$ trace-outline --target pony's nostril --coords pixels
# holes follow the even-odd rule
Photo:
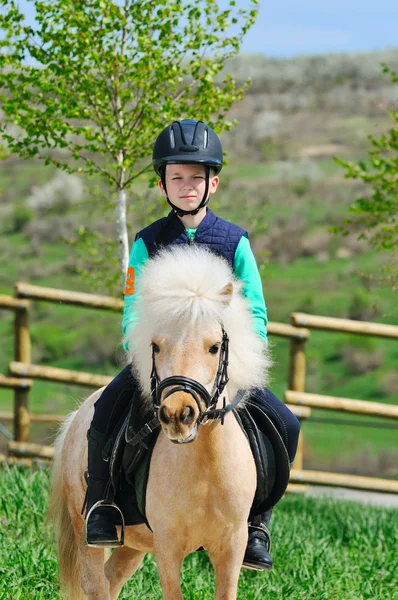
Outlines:
[[[193,421],[194,415],[194,409],[190,406],[186,406],[182,412],[180,417],[180,421],[184,424],[188,424]]]
[[[169,418],[167,410],[165,406],[162,406],[159,411],[159,420],[165,424],[169,424],[170,422],[170,418]]]

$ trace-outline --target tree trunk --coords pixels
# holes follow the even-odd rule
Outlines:
[[[126,213],[126,191],[123,189],[119,189],[117,199],[117,230],[120,252],[122,285],[124,286],[126,277],[129,259],[129,247],[127,226]]]

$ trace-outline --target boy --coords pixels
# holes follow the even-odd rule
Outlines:
[[[257,333],[266,341],[267,316],[260,277],[254,256],[251,250],[247,232],[235,225],[217,217],[206,207],[212,194],[216,192],[219,182],[218,175],[222,168],[223,156],[221,143],[215,132],[201,121],[184,120],[174,122],[160,133],[155,143],[153,154],[153,167],[160,177],[159,187],[172,209],[168,216],[153,223],[137,234],[131,254],[126,285],[124,313],[122,326],[124,339],[128,338],[134,326],[135,317],[134,279],[139,277],[142,266],[159,248],[174,244],[201,244],[227,259],[236,276],[243,282],[243,292],[247,299],[253,315],[253,324]],[[107,387],[95,404],[95,413],[88,435],[88,478],[87,511],[98,501],[104,498],[109,475],[105,446],[111,432],[128,405],[137,386],[129,364]],[[296,452],[299,430],[299,423],[292,413],[268,390],[256,390],[256,400],[272,421],[283,439],[292,464]],[[271,570],[269,522],[272,509],[249,524],[249,539],[243,566],[258,570]],[[91,513],[87,526],[87,540],[90,545],[110,545],[118,540],[109,509],[102,507]]]

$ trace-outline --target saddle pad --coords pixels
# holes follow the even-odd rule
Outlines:
[[[145,401],[141,398],[139,390],[134,393],[129,409],[120,421],[112,434],[113,443],[110,464],[110,472],[112,485],[110,501],[114,500],[123,513],[126,525],[134,525],[146,523],[145,512],[138,507],[146,504],[141,502],[140,496],[145,494],[150,461],[152,450],[157,438],[159,431],[154,431],[138,444],[132,445],[126,442],[134,436],[133,425],[136,430],[140,430],[153,414],[148,412]],[[140,470],[141,464],[144,469]]]
[[[121,510],[125,520],[125,525],[135,525],[145,523],[150,528],[145,515],[146,493],[151,458],[153,450],[157,438],[157,434],[152,441],[151,445],[142,455],[134,473],[130,474],[129,480],[126,479],[124,472],[119,475],[119,483],[117,491],[115,495],[115,501]]]
[[[257,473],[257,486],[252,508],[250,514],[250,518],[261,514],[276,504],[284,494],[289,481],[290,463],[286,449],[280,435],[267,415],[256,405],[248,402],[244,407],[233,412],[249,441],[256,465]],[[133,471],[128,469],[128,478],[123,472],[115,499],[124,514],[126,525],[145,523],[149,526],[145,515],[146,493],[151,457],[159,432],[157,431],[152,434],[144,453],[141,448],[140,458]],[[129,454],[128,444],[126,445],[123,461],[126,465],[125,459]]]

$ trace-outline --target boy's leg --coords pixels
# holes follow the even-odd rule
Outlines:
[[[256,403],[268,416],[278,431],[286,447],[291,465],[293,463],[297,449],[300,430],[300,424],[298,420],[286,405],[281,401],[267,388],[259,389],[258,387],[254,392],[249,401]]]
[[[94,405],[94,416],[91,425],[96,431],[107,435],[111,434],[119,419],[127,407],[137,387],[137,383],[132,371],[131,364],[129,364],[108,384]]]
[[[88,475],[87,504],[86,519],[90,510],[96,503],[105,499],[107,486],[110,480],[109,465],[109,453],[111,448],[107,449],[107,444],[109,437],[121,416],[126,410],[136,388],[136,383],[131,371],[131,365],[127,365],[104,390],[94,406],[95,410],[93,419],[87,435],[88,441]],[[114,523],[116,514],[114,509],[107,507],[97,507],[89,517],[87,524],[87,544],[92,545],[103,545],[110,546],[118,543],[117,531]]]
[[[270,521],[273,509],[271,508],[264,513],[255,517],[249,524],[248,542],[243,562],[243,567],[254,570],[272,570],[273,566],[273,562],[270,554],[271,548],[271,538],[268,526]]]
[[[98,506],[90,513],[91,510],[97,502],[104,501],[107,494],[107,487],[110,483],[109,462],[103,460],[103,453],[108,437],[104,434],[97,431],[91,426],[87,434],[88,446],[88,463],[86,509],[86,540],[88,545],[101,546],[110,546],[118,544],[118,538],[115,523],[115,518],[114,509],[104,506]]]
[[[297,449],[300,427],[300,423],[290,410],[268,389],[256,389],[249,400],[259,405],[268,416],[273,423],[280,434],[288,453],[290,464],[293,462]],[[256,570],[272,570],[273,562],[270,554],[271,544],[271,538],[269,530],[269,525],[272,513],[272,508],[249,523],[249,533],[248,544],[245,555],[243,565],[248,568]]]

